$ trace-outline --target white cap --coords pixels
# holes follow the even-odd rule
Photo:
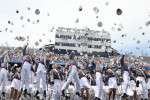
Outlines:
[[[97,23],[98,27],[102,27],[103,25],[103,23],[101,22],[99,22]]]
[[[35,45],[38,46],[39,46],[39,44],[36,40]]]
[[[40,13],[39,9],[36,9],[35,12],[36,15],[39,15]]]

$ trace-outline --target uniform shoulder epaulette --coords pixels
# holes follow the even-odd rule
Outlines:
[[[50,71],[50,74],[53,74],[53,71]]]

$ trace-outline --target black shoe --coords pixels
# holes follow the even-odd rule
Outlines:
[[[44,96],[46,99],[46,92],[45,90],[43,94]]]
[[[62,90],[62,96],[65,97],[65,90]]]
[[[20,93],[24,92],[23,91],[23,88],[21,88]]]
[[[39,100],[41,98],[38,96],[35,98]]]
[[[79,92],[76,92],[76,95],[81,96]]]
[[[31,93],[27,93],[28,96],[31,97]]]
[[[34,97],[37,97],[39,93],[39,91],[36,91],[36,93]]]
[[[100,100],[100,98],[96,97],[95,96],[95,100]]]
[[[27,89],[25,89],[24,92],[24,97],[26,97],[27,93]]]
[[[3,97],[5,97],[5,92],[2,92]]]
[[[125,92],[121,98],[123,99],[126,99],[127,96]]]

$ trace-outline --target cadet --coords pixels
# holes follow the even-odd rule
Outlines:
[[[106,74],[108,78],[109,94],[109,96],[108,100],[110,100],[111,95],[113,92],[113,99],[111,100],[115,100],[116,91],[117,87],[117,81],[115,71],[117,70],[113,70],[111,65],[109,65],[107,70],[106,73]]]
[[[51,81],[50,83],[55,85],[53,87],[53,92],[51,100],[60,100],[61,89],[62,85],[62,80],[63,80],[61,68],[60,69],[57,63],[55,63],[53,68],[50,73]]]
[[[32,60],[32,57],[30,56],[28,50],[26,53],[26,51],[28,44],[27,42],[27,45],[24,46],[23,51],[23,58],[24,62],[21,70],[21,94],[23,90],[23,86],[25,82],[24,98],[25,97],[26,97],[28,89],[29,89],[30,78],[28,77],[30,76],[31,64],[30,64]]]
[[[147,84],[148,92],[148,96],[150,99],[150,69],[147,70],[147,75],[146,75],[148,79]]]
[[[134,74],[133,71],[137,69],[135,69],[133,68],[134,64],[131,64],[130,71],[130,81],[131,85],[130,88],[134,93],[134,100],[138,99],[137,98],[136,87],[136,79]]]
[[[69,64],[70,64],[69,68],[70,66],[70,69],[68,73],[69,73],[69,78],[68,76],[67,83],[66,81],[62,88],[61,91],[62,89],[62,96],[65,96],[65,90],[68,89],[69,86],[71,81],[72,81],[73,77],[76,83],[76,87],[75,85],[76,89],[76,95],[80,96],[80,92],[79,94],[80,90],[80,86],[78,72],[77,71],[77,67],[74,59],[75,55],[75,52],[71,52]]]
[[[95,99],[98,100],[103,99],[103,94],[102,96],[103,90],[102,86],[103,88],[103,83],[102,74],[104,70],[104,67],[102,66],[100,61],[98,59],[94,64],[94,61],[92,61],[92,65],[94,72],[95,70],[96,76],[96,87],[97,87],[95,91]]]
[[[129,74],[128,65],[126,64],[128,64],[126,60],[124,59],[125,55],[123,55],[120,61],[121,67],[123,74],[122,75],[123,81],[123,85],[122,83],[123,91],[122,89],[123,94],[122,98],[125,99],[127,97],[127,93],[126,95],[129,81],[130,77],[129,79]]]
[[[88,67],[89,64],[88,63],[84,63],[82,67],[81,66],[81,70],[79,70],[79,74],[80,82],[81,92],[82,100],[84,100],[84,89],[86,92],[87,99],[85,100],[89,100],[89,87],[90,89],[89,78],[91,78],[87,75],[89,74]]]
[[[148,91],[146,81],[146,72],[143,68],[142,70],[142,65],[140,64],[138,64],[138,68],[134,71],[133,72],[135,73],[136,77],[136,86],[139,87],[139,82],[142,86],[143,92],[143,96],[145,100],[148,100]]]
[[[19,68],[15,69],[17,70],[15,73],[14,78],[11,84],[11,89],[10,96],[10,100],[16,100],[17,100],[18,92],[20,88],[20,82],[21,76],[20,75],[21,69]],[[14,94],[14,98],[13,96]],[[12,99],[12,98],[13,98],[14,99]]]
[[[37,90],[35,96],[36,98],[39,93],[40,87],[40,80],[42,77],[42,81],[43,89],[44,93],[43,94],[46,99],[46,66],[47,68],[46,63],[49,56],[50,58],[50,54],[48,53],[46,53],[46,59],[44,53],[44,48],[42,48],[41,52],[40,59],[37,70],[36,75],[37,82],[36,85]]]
[[[2,62],[1,63],[0,79],[0,86],[2,86],[2,88],[1,92],[3,97],[5,97],[5,89],[7,81],[7,73],[9,58],[8,53],[6,50],[5,52],[1,58],[0,58]]]

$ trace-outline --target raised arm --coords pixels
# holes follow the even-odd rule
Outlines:
[[[4,63],[5,56],[8,57],[10,57],[8,55],[8,51],[5,50],[5,51],[1,57],[0,60],[1,58],[1,63]]]
[[[0,59],[2,64],[4,61],[4,56],[6,55],[2,55],[2,56]]]
[[[42,48],[41,51],[40,56],[43,57],[44,57],[44,48]]]
[[[96,68],[96,64],[94,63],[94,59],[92,62],[92,69],[95,70]]]
[[[22,52],[23,52],[23,56],[27,55],[26,54],[26,49],[28,45],[28,44],[24,46]]]
[[[125,55],[123,55],[120,61],[121,65],[124,65],[124,59]]]
[[[85,67],[86,70],[89,71],[89,67],[87,66],[89,66],[89,62],[88,61]]]

